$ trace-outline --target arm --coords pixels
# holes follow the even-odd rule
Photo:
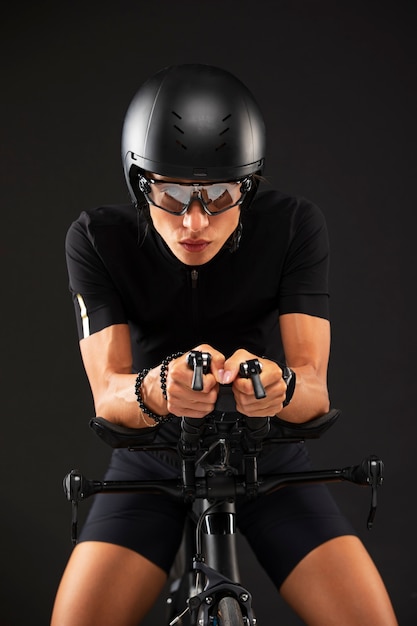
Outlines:
[[[330,406],[327,384],[327,373],[330,350],[330,322],[325,319],[297,313],[293,313],[280,316],[280,328],[287,365],[296,372],[296,388],[292,399],[289,405],[279,412],[279,416],[289,421],[301,423],[327,412]]]
[[[141,428],[156,425],[148,415],[142,413],[138,405],[135,390],[136,373],[132,373],[132,359],[129,328],[127,324],[117,324],[105,328],[80,341],[81,354],[92,392],[96,414],[112,422],[133,428]],[[170,404],[164,400],[160,385],[160,366],[151,369],[142,384],[141,393],[144,403],[150,410],[159,415],[165,415],[171,412],[177,415],[186,415],[192,417],[203,417],[213,409],[217,394],[217,384],[213,375],[205,376],[204,393],[191,390],[192,373],[186,362],[186,355],[170,363],[168,379]],[[224,357],[209,346],[200,346],[199,349],[211,351],[215,364],[224,363]],[[174,378],[171,374],[172,369],[175,373]]]
[[[129,328],[127,324],[117,324],[105,328],[80,341],[81,354],[93,396],[96,414],[112,422],[135,428],[145,427],[154,425],[153,420],[141,414],[135,393],[135,386],[136,374],[132,372],[132,359]],[[151,378],[150,384],[158,375],[153,369],[146,378]],[[154,410],[158,410],[155,405]]]

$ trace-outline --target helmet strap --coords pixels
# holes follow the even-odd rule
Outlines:
[[[239,221],[237,227],[230,237],[229,237],[224,246],[228,248],[231,254],[237,251],[239,247],[243,231],[242,216],[251,204],[256,194],[259,185],[259,181],[256,177],[252,179],[252,183],[251,187],[246,196],[241,206]]]
[[[243,230],[243,226],[240,216],[239,219],[239,223],[234,231],[229,237],[223,246],[228,249],[230,253],[236,252],[239,247],[242,234]]]

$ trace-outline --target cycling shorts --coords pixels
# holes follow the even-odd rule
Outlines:
[[[338,536],[356,534],[348,520],[343,516],[326,486],[320,484],[281,487],[271,494],[263,495],[251,500],[237,499],[237,527],[246,538],[260,563],[278,589],[292,570],[307,554],[323,543]],[[169,573],[181,542],[184,524],[189,508],[183,502],[163,495],[123,493],[119,494],[100,494],[95,497],[78,541],[102,541],[126,547],[137,552]],[[111,462],[104,480],[148,480],[164,478],[176,478],[180,475],[176,462],[164,453],[135,452],[119,449],[113,452]],[[258,462],[259,474],[302,471],[312,469],[305,444],[286,444],[278,454],[276,449],[264,452]]]

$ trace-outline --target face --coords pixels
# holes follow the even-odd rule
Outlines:
[[[187,211],[184,215],[173,215],[151,204],[149,205],[151,217],[155,228],[175,256],[186,265],[197,266],[208,262],[218,253],[230,236],[238,226],[240,210],[239,206],[235,206],[222,213],[212,216],[208,215],[204,210],[199,200],[195,199],[191,202]],[[152,175],[155,180],[164,180],[162,176]]]

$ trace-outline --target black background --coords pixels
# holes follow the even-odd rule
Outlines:
[[[61,479],[74,466],[99,479],[110,452],[87,428],[93,405],[80,358],[67,282],[63,245],[67,227],[85,207],[128,200],[120,160],[120,132],[124,113],[139,84],[166,64],[201,62],[222,66],[239,76],[254,92],[265,114],[269,138],[266,173],[274,187],[315,200],[326,214],[331,238],[331,297],[333,340],[329,379],[333,405],[343,409],[343,417],[324,438],[309,445],[318,466],[345,466],[376,452],[385,461],[386,475],[374,529],[370,533],[365,529],[370,493],[347,484],[331,487],[342,507],[353,521],[383,575],[402,626],[417,624],[416,527],[416,434],[415,385],[416,337],[413,306],[416,283],[415,237],[416,117],[416,6],[414,2],[299,0],[140,2],[110,2],[11,3],[1,16],[1,243],[1,422],[0,433],[1,545],[0,626],[47,625],[58,581],[70,552],[70,506],[62,494]],[[301,624],[279,600],[242,541],[243,581],[251,588],[260,624]],[[145,623],[157,624],[158,607]]]

